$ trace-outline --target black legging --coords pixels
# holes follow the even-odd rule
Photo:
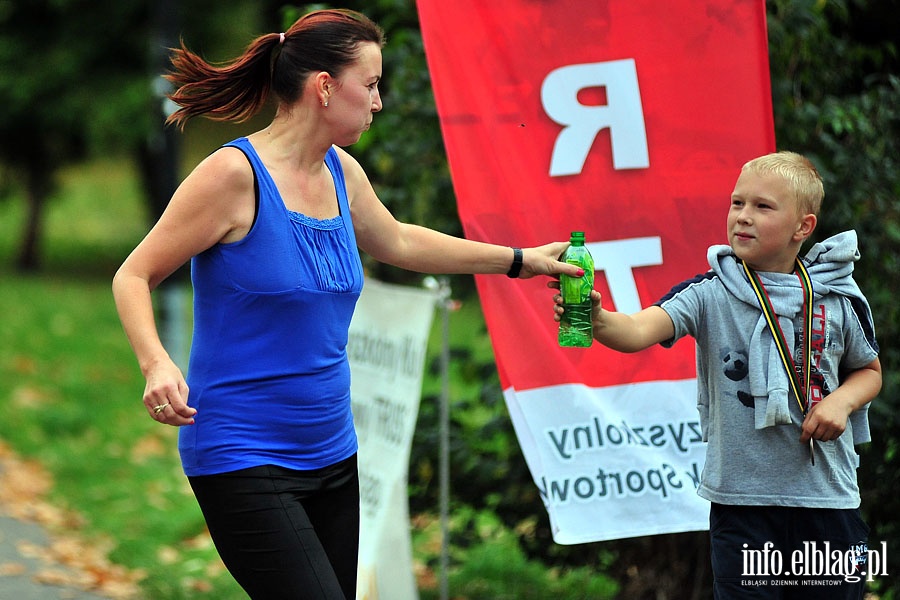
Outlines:
[[[359,490],[356,455],[330,467],[309,471],[298,471],[272,466],[261,466],[218,475],[190,477],[190,482],[220,556],[231,574],[253,600],[342,600],[355,598],[356,590],[359,526]]]

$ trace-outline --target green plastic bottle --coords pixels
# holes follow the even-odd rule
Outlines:
[[[592,305],[590,295],[594,285],[594,261],[589,251],[584,245],[585,239],[584,232],[572,231],[570,239],[570,245],[560,258],[561,261],[581,267],[584,271],[584,275],[581,279],[560,274],[560,288],[564,309],[559,326],[558,343],[560,347],[590,347],[593,341],[591,318]]]

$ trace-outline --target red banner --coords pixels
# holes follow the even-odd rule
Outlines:
[[[774,149],[764,0],[490,0],[419,0],[418,9],[435,96],[464,231],[468,238],[525,247],[568,239],[571,230],[584,231],[596,265],[596,283],[606,308],[632,314],[652,304],[678,282],[707,270],[706,251],[711,244],[727,243],[725,223],[733,187],[743,162]],[[546,277],[514,282],[502,276],[477,276],[477,283],[509,411],[531,473],[546,505],[557,543],[575,543],[707,528],[709,505],[695,494],[706,455],[698,416],[693,343],[687,339],[668,351],[658,346],[636,354],[618,354],[595,343],[590,349],[560,349]]]
[[[580,0],[453,0],[419,0],[418,8],[435,95],[464,230],[468,238],[524,246],[568,239],[570,230],[585,230],[588,242],[615,242],[591,249],[597,262],[596,287],[604,295],[604,307],[632,312],[657,300],[675,283],[707,269],[704,252],[709,245],[725,242],[725,219],[731,191],[742,163],[774,149],[766,37],[764,1],[626,0],[587,3]],[[559,350],[546,281],[511,282],[495,277],[476,278],[504,386],[520,389],[577,381],[596,387],[638,381],[690,378],[694,375],[693,346],[688,342],[673,350],[653,349],[637,355],[621,355],[595,345],[589,350]]]

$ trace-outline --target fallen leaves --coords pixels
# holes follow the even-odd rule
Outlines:
[[[80,589],[118,600],[133,600],[140,596],[139,582],[146,576],[142,571],[132,571],[110,562],[107,557],[113,544],[109,542],[87,541],[78,535],[78,530],[82,525],[82,519],[72,511],[65,511],[48,503],[45,497],[52,487],[52,478],[38,463],[20,458],[0,439],[0,512],[19,520],[37,523],[46,529],[50,538],[47,546],[28,541],[16,541],[16,548],[21,557],[35,560],[41,566],[30,575],[36,582]],[[0,576],[26,575],[29,567],[16,561],[0,564]]]

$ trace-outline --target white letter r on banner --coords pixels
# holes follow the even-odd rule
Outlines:
[[[541,95],[543,107],[549,117],[564,127],[556,139],[550,164],[550,176],[572,175],[580,173],[596,135],[604,128],[610,128],[613,163],[615,169],[647,168],[649,164],[647,139],[635,63],[632,58],[614,61],[564,66],[549,73],[542,84]],[[606,88],[607,104],[603,106],[586,106],[579,103],[577,96],[579,91],[589,87],[602,87]]]

